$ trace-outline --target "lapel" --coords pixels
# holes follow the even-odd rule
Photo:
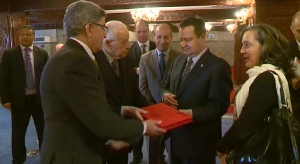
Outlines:
[[[14,52],[16,56],[15,60],[16,59],[15,61],[14,61],[17,67],[18,66],[19,66],[21,70],[21,72],[22,72],[24,73],[24,77],[26,76],[25,74],[25,64],[22,52],[21,46],[20,46],[16,47],[16,48]]]
[[[151,51],[151,55],[150,60],[148,63],[151,65],[153,64],[155,72],[156,75],[158,80],[161,82],[162,80],[159,66],[158,59],[157,60],[158,56],[157,52],[158,51],[155,50]]]
[[[119,67],[121,74],[119,75],[122,75],[123,87],[123,97],[121,101],[127,100],[127,94],[128,96],[127,92],[130,91],[131,93],[131,91],[129,88],[128,90],[129,86],[128,81],[132,81],[129,79],[127,79],[131,76],[127,75],[127,74],[132,72],[128,70],[127,64],[125,58],[126,60],[126,56],[124,59],[119,59],[118,61]]]
[[[135,53],[138,58],[139,55],[140,57],[142,53],[139,46],[138,42],[136,42],[135,47]]]
[[[211,54],[209,50],[209,48],[200,58],[195,64],[194,66],[188,75],[185,80],[179,88],[177,94],[178,97],[186,88],[191,82],[192,81],[208,67],[209,63],[209,61],[208,63]],[[184,63],[183,68],[184,70],[185,65]],[[182,72],[181,72],[180,76],[181,76]],[[180,83],[177,84],[180,85]],[[186,56],[185,60],[186,58],[187,58]],[[186,64],[186,60],[185,61]],[[178,77],[180,78],[182,77]]]
[[[169,71],[173,61],[174,61],[174,60],[178,55],[176,51],[174,51],[171,47],[169,54],[168,61],[167,59],[166,67],[163,78],[163,81],[167,78],[168,74]]]
[[[34,66],[35,72],[36,70],[37,62],[40,61],[41,61],[41,55],[39,49],[35,46],[33,46],[33,54]]]

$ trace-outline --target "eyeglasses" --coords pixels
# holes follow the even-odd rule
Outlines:
[[[108,30],[108,27],[105,26],[97,23],[92,23],[99,26],[103,28],[101,29],[103,29],[106,34]]]

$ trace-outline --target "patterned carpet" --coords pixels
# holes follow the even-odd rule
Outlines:
[[[7,164],[11,163],[12,158],[11,153],[11,119],[10,112],[5,109],[1,106],[0,107],[0,164]],[[26,141],[27,151],[39,149],[38,148],[38,146],[36,142],[37,138],[34,125],[32,119],[29,124],[26,136]],[[232,115],[228,114],[229,115],[224,115],[222,121],[222,125],[223,133],[226,132],[231,125],[232,123]],[[25,164],[39,164],[39,156],[37,155],[32,155],[31,157],[27,157]],[[143,148],[144,156],[144,158],[141,164],[147,164],[148,159],[146,147],[145,145]],[[129,154],[129,163],[132,159],[132,154]],[[168,159],[166,156],[166,160],[168,163]],[[217,161],[217,164],[219,164],[219,161]]]

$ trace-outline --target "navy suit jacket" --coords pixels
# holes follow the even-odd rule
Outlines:
[[[133,70],[133,62],[131,58],[127,56],[127,57],[118,60],[119,66],[121,73],[123,84],[122,89],[123,87],[123,91],[121,95],[117,94],[119,92],[118,89],[118,82],[117,78],[118,78],[111,65],[108,61],[103,51],[99,51],[99,52],[94,54],[96,60],[99,66],[100,71],[102,75],[104,82],[105,89],[107,101],[108,103],[116,113],[121,114],[120,110],[122,105],[139,107],[139,108],[147,106],[151,104],[143,95],[139,92],[137,84],[134,79],[135,73]]]
[[[102,158],[102,148],[107,139],[122,140],[131,143],[138,142],[143,132],[143,125],[139,120],[123,119],[113,112],[106,100],[103,78],[98,67],[92,60],[81,45],[70,38],[66,43],[47,63],[42,74],[41,85],[41,93],[42,103],[44,111],[45,121],[44,140],[40,154],[41,158],[41,164],[65,164],[78,163],[101,164]]]
[[[180,78],[186,64],[187,56],[183,55],[180,56],[175,59],[170,69],[169,74],[162,87],[162,95],[166,93],[174,93],[179,104],[178,109],[192,109],[193,117],[193,123],[181,127],[170,131],[171,141],[171,148],[175,154],[181,157],[194,157],[199,155],[207,150],[213,150],[217,141],[217,140],[221,138],[221,118],[223,114],[225,114],[230,103],[230,93],[232,89],[231,72],[229,64],[224,60],[213,55],[208,49],[199,59],[190,72],[181,86],[180,85]]]
[[[22,47],[18,46],[5,51],[1,63],[0,84],[1,98],[2,104],[10,102],[12,106],[12,109],[17,110],[24,107],[25,103],[25,95],[26,81],[25,66],[21,48]],[[33,45],[34,68],[35,76],[35,84],[37,104],[39,109],[41,107],[40,96],[40,80],[42,72],[47,61],[48,57],[47,51],[43,49]]]

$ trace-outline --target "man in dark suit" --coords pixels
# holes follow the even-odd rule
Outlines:
[[[189,124],[170,131],[171,147],[171,164],[215,164],[215,145],[217,140],[221,138],[221,116],[226,113],[229,103],[230,91],[232,90],[231,73],[230,67],[228,63],[222,59],[217,57],[209,51],[206,45],[206,34],[205,23],[201,18],[189,17],[182,21],[179,26],[179,36],[184,55],[178,57],[174,60],[167,78],[162,87],[162,98],[164,103],[172,107],[176,108],[181,112],[189,115],[193,118],[193,122]]]
[[[139,74],[139,64],[141,55],[152,50],[156,48],[155,42],[149,40],[149,28],[148,23],[144,20],[140,19],[142,20],[138,20],[135,24],[135,32],[137,40],[131,47],[128,54],[133,60],[134,66],[134,71],[136,72],[135,79],[137,84],[138,84]],[[129,164],[136,164],[140,163],[143,157],[142,149],[143,143],[143,138],[141,138],[141,139],[138,143],[133,146],[133,161]]]
[[[292,27],[290,27],[294,35],[295,39],[290,42],[290,49],[289,54],[292,61],[294,61],[296,56],[300,61],[300,11],[299,11],[295,13],[292,19],[291,26]],[[300,77],[292,79],[292,83],[290,86],[290,92],[291,100],[293,111],[294,116],[300,120],[300,100],[299,102],[300,96]]]
[[[156,126],[160,121],[153,121],[149,120],[142,122],[138,120],[129,119],[125,119],[114,113],[106,101],[105,90],[102,76],[92,53],[96,53],[102,49],[102,41],[105,36],[108,29],[105,25],[105,11],[97,5],[88,1],[77,1],[68,6],[63,21],[66,33],[69,38],[63,47],[49,60],[44,69],[41,80],[41,96],[45,119],[44,142],[42,146],[41,157],[41,164],[69,164],[73,163],[92,164],[102,164],[102,152],[104,143],[109,139],[115,140],[119,140],[131,143],[137,142],[142,135],[160,135],[166,131]],[[122,114],[126,116],[134,116],[141,119],[140,109],[126,106],[122,108]]]
[[[154,40],[156,44],[156,49],[148,52],[142,55],[141,58],[139,67],[140,69],[139,80],[139,84],[140,92],[150,101],[154,103],[161,103],[161,95],[160,93],[161,89],[161,85],[166,76],[170,68],[172,62],[175,58],[181,54],[181,53],[171,48],[170,45],[173,37],[171,29],[169,25],[165,24],[161,24],[156,27],[154,34]],[[163,154],[164,152],[165,146],[164,142],[165,140],[164,136],[160,136],[156,137],[150,137],[149,144],[149,164],[161,164],[165,163]]]
[[[129,51],[128,55],[133,59],[134,65],[134,70],[136,71],[137,75],[139,74],[139,64],[141,55],[145,53],[155,49],[156,47],[156,43],[150,40],[149,39],[149,28],[148,23],[144,20],[141,19],[135,23],[135,28],[134,28],[136,36],[137,41],[133,43]],[[138,76],[136,77],[138,78]]]
[[[40,78],[44,67],[48,59],[48,55],[45,50],[33,45],[33,43],[35,36],[35,31],[33,27],[26,25],[21,28],[19,39],[20,45],[4,52],[1,64],[1,80],[0,85],[2,105],[8,110],[11,111],[12,131],[12,148],[13,164],[23,164],[26,159],[26,155],[25,136],[31,115],[33,118],[37,133],[39,142],[39,146],[41,146],[43,142],[43,138],[44,120],[40,97],[40,90],[39,86],[40,82]]]
[[[107,34],[103,41],[103,49],[94,55],[97,62],[103,78],[105,88],[106,98],[109,105],[110,105],[114,112],[120,114],[121,109],[122,105],[132,106],[139,107],[143,107],[153,104],[149,101],[141,94],[136,86],[134,78],[135,74],[133,70],[133,62],[131,58],[127,55],[130,48],[129,37],[129,32],[125,24],[119,21],[111,21],[105,24],[109,29]],[[119,141],[112,141],[107,145],[113,148],[109,148],[105,147],[104,152],[104,157],[103,163],[112,164],[128,164],[128,148],[115,147]],[[115,151],[110,149],[122,149]],[[123,144],[127,146],[129,144]],[[116,65],[113,63],[116,62]]]

